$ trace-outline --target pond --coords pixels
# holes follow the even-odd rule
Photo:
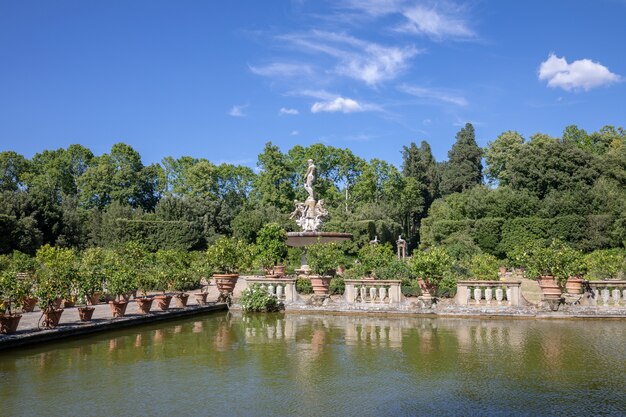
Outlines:
[[[581,415],[626,413],[626,321],[505,320],[288,314],[242,316],[237,314],[215,314],[151,325],[15,351],[0,352],[0,415],[206,415],[305,416],[338,415],[381,416],[412,415]]]

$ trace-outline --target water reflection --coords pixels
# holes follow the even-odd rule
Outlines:
[[[520,413],[548,414],[552,413],[619,414],[626,406],[623,397],[626,387],[626,321],[556,321],[449,319],[402,317],[371,317],[285,314],[245,315],[222,314],[137,328],[18,351],[4,352],[0,358],[0,380],[12,382],[0,385],[3,411],[7,415],[19,415],[27,402],[32,413],[80,415],[76,400],[75,380],[95,381],[80,385],[80,394],[93,401],[93,414],[106,414],[108,398],[115,398],[127,405],[124,414],[162,414],[164,410],[147,408],[142,398],[171,410],[211,398],[211,413],[307,415],[349,414],[374,415],[416,414],[440,414],[441,409],[429,407],[436,403],[451,414]],[[123,376],[129,381],[121,391],[116,380]],[[155,385],[153,381],[170,381],[165,386]],[[145,408],[134,408],[136,403],[143,404]],[[187,411],[197,415],[197,407]]]

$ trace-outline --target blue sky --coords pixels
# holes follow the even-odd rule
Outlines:
[[[585,1],[502,1],[438,2],[406,0],[139,1],[88,1],[0,1],[0,150],[14,150],[28,157],[39,151],[81,143],[100,155],[118,141],[127,142],[140,152],[145,163],[158,162],[163,156],[192,156],[253,166],[266,141],[272,141],[285,151],[296,144],[307,145],[319,142],[348,149],[365,158],[380,158],[399,165],[401,146],[427,139],[438,160],[445,159],[456,133],[466,121],[474,123],[479,144],[484,145],[505,130],[516,130],[527,137],[537,131],[557,136],[571,123],[592,132],[607,124],[626,127],[626,53],[626,1],[611,0]]]

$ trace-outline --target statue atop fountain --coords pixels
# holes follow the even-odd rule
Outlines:
[[[291,214],[290,218],[294,220],[305,232],[315,232],[319,231],[325,218],[328,216],[328,211],[324,206],[324,199],[316,201],[313,187],[316,177],[317,171],[312,159],[307,160],[308,167],[304,177],[304,187],[308,194],[308,196],[304,202],[294,201],[296,208]]]

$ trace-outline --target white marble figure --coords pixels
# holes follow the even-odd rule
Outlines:
[[[305,175],[304,187],[308,194],[308,196],[304,202],[294,201],[296,208],[291,214],[290,218],[295,220],[298,225],[306,232],[312,232],[319,231],[324,220],[328,215],[328,211],[324,206],[324,200],[315,201],[313,188],[316,177],[316,168],[311,159],[307,160],[308,166]]]

